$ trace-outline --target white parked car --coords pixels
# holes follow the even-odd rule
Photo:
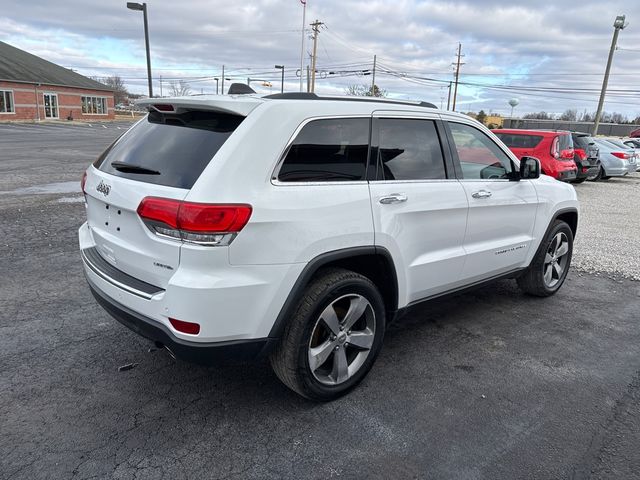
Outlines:
[[[142,101],[150,113],[117,140],[87,169],[83,182],[88,217],[78,233],[86,277],[96,300],[119,321],[185,359],[202,363],[233,357],[247,359],[268,356],[278,377],[298,394],[317,400],[330,400],[348,391],[364,378],[381,349],[386,325],[411,307],[428,299],[500,278],[516,278],[523,291],[540,296],[552,295],[561,287],[569,269],[578,219],[578,203],[573,186],[540,175],[539,161],[526,156],[521,162],[486,127],[464,115],[438,110],[430,104],[287,93],[269,96],[239,95],[152,99]]]

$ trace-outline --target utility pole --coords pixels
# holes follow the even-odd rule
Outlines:
[[[451,94],[452,83],[450,80],[448,87],[448,94],[447,107],[447,111],[450,110]]]
[[[225,65],[223,65],[222,68],[222,75],[221,90],[221,94],[224,95],[224,89],[225,71]]]
[[[216,83],[216,95],[220,94],[219,93],[219,87],[218,89],[219,84],[219,80],[216,76],[214,79]]]
[[[457,55],[456,69],[455,76],[455,82],[453,99],[452,110],[455,111],[456,107],[457,92],[458,86],[459,74],[461,65],[464,65],[464,63],[461,63],[461,57],[465,56],[461,54],[461,43],[459,43]]]
[[[377,55],[374,55],[372,77],[371,96],[375,96],[375,79],[376,69]]]
[[[593,137],[597,135],[598,130],[607,88],[611,65],[616,47],[619,31],[623,29],[628,25],[625,22],[625,15],[618,15],[613,23],[614,31],[610,50],[607,63],[601,92],[592,132]]]
[[[317,63],[317,43],[319,28],[324,23],[317,20],[311,24],[313,31],[313,51],[311,73],[311,87],[310,91],[313,92],[315,91],[316,65]]]
[[[310,72],[310,68],[308,64],[306,67],[306,74],[307,88],[307,92],[310,92],[311,90],[311,82],[310,84],[311,79]]]

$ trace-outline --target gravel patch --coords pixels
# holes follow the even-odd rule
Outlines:
[[[640,280],[640,217],[637,210],[640,205],[640,171],[634,174],[620,178],[612,178],[608,181],[586,182],[575,186],[579,198],[581,211],[572,264],[573,268],[586,272],[604,274]]]

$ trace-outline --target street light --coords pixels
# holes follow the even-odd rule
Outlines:
[[[598,130],[607,88],[608,82],[613,56],[616,46],[619,31],[625,28],[628,24],[625,20],[625,15],[618,15],[613,23],[614,31],[610,50],[607,63],[600,97],[596,114],[594,121],[594,126],[591,135],[596,136]]]
[[[281,93],[284,93],[284,79],[285,69],[284,65],[275,65],[274,68],[279,69],[281,69],[282,80],[281,81]]]
[[[152,83],[150,54],[149,41],[148,28],[147,7],[146,3],[127,2],[127,8],[131,10],[143,12],[144,26],[145,39],[146,53],[147,67],[148,81],[149,97],[152,98],[153,96]]]

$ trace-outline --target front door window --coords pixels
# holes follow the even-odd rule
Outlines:
[[[44,100],[45,118],[59,118],[58,109],[58,99],[57,94],[44,94]]]

